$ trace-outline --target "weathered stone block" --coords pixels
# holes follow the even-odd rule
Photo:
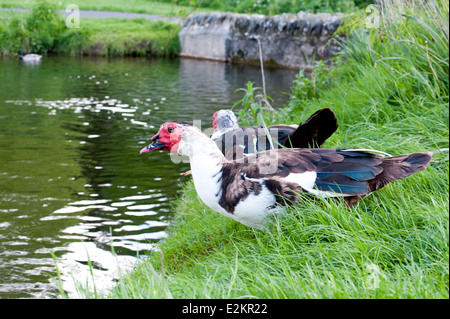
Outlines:
[[[333,39],[333,34],[341,23],[342,14],[311,14],[300,12],[296,14],[285,14],[269,17],[261,15],[256,15],[224,13],[209,13],[195,14],[188,17],[181,29],[179,35],[181,46],[181,56],[215,60],[223,61],[259,63],[259,52],[258,39],[261,43],[264,61],[284,66],[297,68],[310,66],[311,62],[318,59],[328,59],[340,49]]]

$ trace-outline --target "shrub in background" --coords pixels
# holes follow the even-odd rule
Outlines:
[[[26,52],[40,53],[57,52],[71,52],[81,48],[89,36],[87,31],[79,29],[70,29],[66,27],[64,19],[57,11],[57,6],[55,2],[46,0],[40,0],[33,8],[31,14],[24,16],[19,16],[4,20],[4,26],[0,31],[0,52],[4,55],[13,54],[20,49]]]
[[[32,10],[31,15],[27,18],[25,23],[29,39],[30,51],[42,53],[55,50],[55,46],[59,38],[61,37],[65,30],[65,26],[62,18],[56,11],[56,6],[54,3],[46,1],[40,1]]]

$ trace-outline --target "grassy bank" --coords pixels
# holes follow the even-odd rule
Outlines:
[[[449,119],[448,2],[440,1],[419,7],[405,0],[405,6],[386,14],[379,28],[367,29],[362,15],[356,14],[349,23],[351,36],[342,53],[345,59],[337,59],[335,66],[327,72],[319,64],[309,79],[300,76],[293,84],[291,100],[287,106],[276,112],[254,109],[262,114],[267,123],[299,123],[319,108],[330,107],[336,112],[340,128],[326,143],[327,148],[373,148],[397,155],[411,152],[432,151],[436,154],[427,170],[391,184],[367,198],[351,210],[335,201],[325,201],[320,205],[307,199],[292,208],[267,232],[256,231],[211,211],[199,200],[190,180],[183,185],[182,195],[175,205],[176,216],[169,230],[169,237],[161,246],[161,250],[139,264],[132,273],[124,275],[107,297],[118,298],[449,298],[449,167],[448,148]],[[252,110],[250,102],[242,116]]]
[[[221,11],[226,11],[253,14],[254,13],[268,15],[272,15],[286,13],[296,13],[300,11],[304,11],[313,13],[322,12],[345,12],[357,9],[364,8],[368,5],[375,2],[371,0],[340,0],[336,1],[322,0],[256,0],[200,0],[196,1],[188,0],[179,0],[176,2],[180,5],[188,6],[194,3],[201,9],[205,9]],[[160,2],[170,3],[174,1],[171,0],[161,0]]]
[[[256,1],[252,0],[180,0],[176,1],[172,0],[134,0],[130,1],[118,0],[61,0],[60,2],[64,8],[69,4],[73,3],[78,5],[80,9],[86,10],[114,11],[144,13],[163,15],[185,14],[190,12],[195,8],[196,12],[221,11],[226,11],[246,13],[256,13],[270,15],[285,13],[297,13],[298,11],[317,12],[343,12],[363,8],[375,1],[369,0],[341,0],[337,1],[321,0],[309,1],[311,0],[260,0]],[[11,8],[30,8],[40,0],[0,0],[0,7]]]
[[[179,25],[142,19],[94,18],[81,19],[79,28],[66,28],[65,18],[56,11],[65,9],[53,1],[39,1],[33,7],[32,12],[1,12],[0,37],[0,55],[14,55],[20,49],[27,53],[31,52],[43,54],[48,53],[62,53],[74,55],[87,55],[110,56],[119,55],[168,57],[177,56],[180,50],[178,38]]]
[[[78,52],[82,54],[106,56],[120,55],[143,56],[172,57],[177,56],[180,50],[178,36],[179,26],[175,24],[149,21],[144,19],[132,19],[134,20],[113,18],[105,19],[93,19],[84,20],[84,27],[88,30],[90,36]]]
[[[165,2],[152,0],[133,0],[129,1],[121,0],[98,0],[94,1],[90,0],[61,0],[57,2],[61,6],[61,10],[63,10],[70,4],[76,4],[82,10],[110,11],[127,12],[142,13],[160,15],[171,16],[188,13],[195,9],[186,1],[186,5],[178,5],[173,1],[169,1]],[[0,7],[7,8],[21,8],[30,9],[37,4],[41,0],[0,0]],[[202,8],[196,8],[201,12],[209,11],[212,9]]]

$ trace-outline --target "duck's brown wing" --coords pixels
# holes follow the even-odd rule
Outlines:
[[[315,181],[309,181],[309,193],[331,192],[339,196],[348,196],[353,195],[364,196],[383,187],[390,182],[407,177],[418,171],[424,170],[427,166],[431,159],[432,153],[417,153],[387,158],[380,158],[370,152],[340,149],[280,149],[259,153],[254,156],[246,157],[240,167],[241,172],[251,179],[266,179],[275,178],[280,181],[290,182],[303,178],[299,175],[290,175],[308,172],[315,172]],[[303,175],[306,179],[311,176]]]
[[[219,204],[231,213],[239,202],[246,199],[250,194],[259,195],[264,186],[275,195],[276,202],[283,205],[297,201],[299,193],[307,193],[327,197],[343,197],[350,206],[372,192],[395,180],[404,178],[416,172],[426,168],[431,159],[431,153],[417,153],[387,158],[381,158],[365,151],[325,149],[279,149],[263,152],[245,157],[237,161],[224,163],[218,181],[220,183]]]

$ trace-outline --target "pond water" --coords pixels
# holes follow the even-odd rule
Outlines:
[[[107,59],[103,58],[45,57],[40,64],[24,64],[13,58],[0,58],[0,298],[54,298],[59,296],[54,280],[59,269],[64,290],[74,297],[80,286],[95,287],[99,290],[111,286],[119,271],[129,270],[138,258],[143,258],[156,249],[158,242],[168,236],[165,230],[171,222],[173,214],[171,203],[178,193],[180,181],[190,178],[180,175],[189,169],[188,164],[173,164],[166,152],[139,155],[139,151],[157,131],[160,124],[168,120],[201,120],[203,128],[211,127],[211,115],[218,109],[231,107],[244,93],[235,91],[250,81],[261,87],[261,76],[259,68],[188,59],[158,60],[135,58]],[[281,105],[286,102],[295,70],[265,70],[267,92],[274,100],[274,105]]]

